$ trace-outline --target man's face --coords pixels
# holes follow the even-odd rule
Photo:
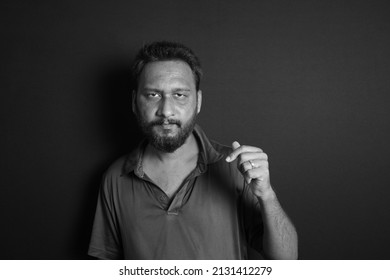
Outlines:
[[[195,124],[197,114],[200,112],[202,95],[200,91],[196,92],[195,80],[190,67],[184,61],[164,61],[154,62],[146,64],[139,78],[139,85],[137,91],[133,96],[133,111],[137,118],[139,124],[149,141],[156,148],[165,152],[173,152],[183,144],[191,133]]]

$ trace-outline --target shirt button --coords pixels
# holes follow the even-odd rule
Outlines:
[[[164,202],[165,200],[165,196],[161,195],[160,194],[159,199],[160,201]]]

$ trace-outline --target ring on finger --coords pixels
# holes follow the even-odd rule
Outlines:
[[[249,162],[250,163],[252,168],[251,169],[257,168],[256,167],[255,165],[250,159]]]

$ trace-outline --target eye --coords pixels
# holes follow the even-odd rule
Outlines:
[[[160,94],[155,92],[149,92],[148,94],[147,92],[147,97],[150,99],[155,99],[160,97]]]
[[[185,94],[181,93],[175,93],[175,97],[179,99],[183,99],[187,96]]]

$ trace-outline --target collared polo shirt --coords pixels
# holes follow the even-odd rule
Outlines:
[[[177,192],[171,200],[144,172],[142,166],[142,159],[146,141],[142,142],[130,155],[122,157],[112,164],[105,173],[99,195],[88,255],[103,259],[247,259],[249,247],[261,252],[262,248],[263,226],[259,202],[245,183],[243,177],[237,168],[237,162],[227,163],[225,157],[232,151],[230,147],[224,146],[208,139],[198,124],[193,131],[199,147],[199,153],[197,166],[184,181]]]

